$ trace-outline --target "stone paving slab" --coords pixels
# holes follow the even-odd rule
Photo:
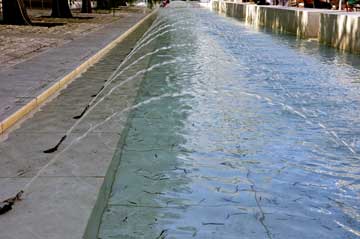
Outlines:
[[[96,227],[92,235],[84,236],[92,216],[96,202],[108,183],[105,179],[107,175],[124,128],[126,127],[129,110],[125,110],[133,105],[138,87],[142,79],[141,75],[134,80],[128,82],[106,98],[95,108],[82,118],[77,126],[60,146],[57,151],[47,155],[43,151],[54,146],[73,125],[77,120],[72,118],[81,113],[86,105],[93,99],[93,95],[98,93],[108,78],[129,53],[136,42],[150,25],[154,16],[141,23],[141,25],[117,45],[103,58],[80,75],[65,88],[58,92],[57,97],[43,105],[20,124],[18,124],[0,138],[0,201],[12,196],[24,188],[27,183],[32,182],[26,189],[21,201],[17,202],[12,210],[0,216],[0,239],[63,239],[94,238],[98,235]],[[11,72],[7,70],[0,73],[0,88],[4,75],[9,76],[21,86],[25,78],[17,80],[16,76],[25,75],[27,69],[31,69],[31,75],[25,85],[36,85],[36,78],[46,74],[49,82],[54,82],[69,71],[78,66],[83,60],[92,55],[112,40],[116,38],[146,15],[135,15],[124,22],[116,22],[95,35],[93,39],[86,39],[86,44],[91,44],[88,49],[82,47],[73,52],[74,46],[67,46],[63,53],[58,49],[53,49],[30,61],[16,65]],[[28,99],[15,94],[10,96],[0,95],[1,107],[12,106],[6,111],[2,111],[0,115],[4,117],[13,109],[26,103],[18,100]],[[116,78],[111,86],[115,85],[131,76],[133,71]],[[119,112],[114,117],[104,121],[115,112]],[[21,95],[23,89],[29,89],[20,87],[17,92]],[[42,62],[50,67],[42,69]],[[35,181],[31,181],[35,175],[40,175]],[[95,124],[99,127],[92,128]]]
[[[27,196],[27,198],[17,205],[9,215],[4,215],[0,217],[0,225],[1,229],[0,234],[2,239],[16,239],[25,238],[30,239],[34,238],[63,239],[81,238],[85,226],[88,221],[83,218],[88,218],[91,212],[88,208],[91,208],[97,196],[97,189],[101,186],[102,178],[96,177],[41,177],[37,182],[32,189],[32,193]],[[0,179],[1,192],[1,196],[6,194],[3,192],[13,193],[15,189],[20,187],[30,179],[26,178],[12,178],[10,179]]]
[[[99,30],[77,39],[62,46],[57,48],[53,48],[25,62],[18,64],[0,72],[0,122],[2,122],[15,112],[35,98],[56,84],[65,76],[71,72],[122,34],[144,17],[145,13],[132,13],[125,18],[110,24]],[[21,97],[21,104],[17,103]]]
[[[141,13],[148,10],[141,7],[128,7],[123,11],[113,14],[108,11],[100,10],[95,10],[96,13],[78,13],[77,11],[73,11],[74,18],[70,18],[66,19],[62,18],[50,18],[51,13],[51,9],[27,9],[29,15],[35,26],[0,25],[0,71],[24,61],[42,53],[51,48],[59,47],[80,37],[85,36],[102,28],[108,24],[127,17],[130,14],[137,12]],[[48,24],[52,27],[44,27],[44,24]],[[37,24],[43,24],[43,26],[37,26]]]

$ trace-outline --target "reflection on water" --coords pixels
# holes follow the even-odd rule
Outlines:
[[[133,110],[125,142],[122,146],[121,160],[108,205],[103,217],[98,238],[318,238],[356,238],[360,236],[360,205],[359,201],[360,179],[359,161],[360,145],[360,71],[350,62],[359,61],[359,57],[337,53],[333,50],[290,37],[273,35],[250,28],[236,21],[218,16],[204,9],[188,8],[162,8],[152,29],[143,39],[132,56],[133,64],[142,64],[145,74],[137,98],[138,107]]]

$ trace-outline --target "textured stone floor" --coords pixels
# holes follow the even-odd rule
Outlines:
[[[1,137],[0,142],[0,201],[12,196],[25,187],[36,174],[40,176],[27,187],[22,200],[16,203],[14,209],[0,216],[0,239],[31,239],[60,238],[73,239],[82,238],[90,216],[127,119],[127,109],[132,105],[140,79],[127,83],[107,97],[95,108],[84,117],[55,152],[47,155],[43,151],[54,146],[76,121],[73,117],[79,115],[104,85],[107,79],[123,60],[141,35],[147,29],[142,29],[131,35],[115,48],[103,59],[91,67],[60,92],[56,98],[44,105],[33,115]],[[46,86],[77,66],[81,60],[93,54],[140,20],[145,14],[136,13],[122,21],[117,21],[98,31],[87,35],[87,45],[81,38],[63,46],[48,51],[39,56],[10,68],[0,73],[0,117],[5,117],[33,96],[42,91],[40,85]],[[129,77],[123,74],[110,84],[109,88]],[[121,112],[115,117],[109,117],[115,112]]]
[[[35,26],[23,26],[0,25],[0,71],[6,70],[8,68],[38,55],[51,48],[59,47],[76,39],[97,31],[116,21],[123,19],[135,14],[141,14],[146,10],[138,8],[118,12],[114,15],[106,12],[89,14],[74,13],[74,19],[65,19],[51,18],[45,17],[50,15],[50,10],[42,10],[38,9],[34,10],[28,10],[30,16],[31,16]],[[46,23],[63,24],[51,27],[36,26],[39,23]]]

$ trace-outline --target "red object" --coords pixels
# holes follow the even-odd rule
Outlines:
[[[170,0],[163,0],[161,5],[159,6],[162,7],[166,7],[170,2]]]

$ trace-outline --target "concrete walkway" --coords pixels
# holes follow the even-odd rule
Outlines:
[[[136,94],[138,81],[130,82],[110,96],[92,112],[86,116],[61,145],[56,153],[46,154],[43,151],[54,146],[65,133],[77,120],[72,118],[79,114],[102,87],[107,79],[129,52],[131,48],[152,22],[149,17],[138,28],[118,45],[104,58],[84,72],[65,89],[52,101],[44,105],[30,118],[3,134],[0,143],[0,201],[12,196],[31,182],[24,195],[22,200],[17,202],[12,210],[0,216],[0,239],[65,239],[82,238],[109,166],[111,162],[127,118],[127,111],[90,131],[91,127],[100,123],[112,113],[122,111],[131,105]],[[43,54],[0,73],[0,121],[4,120],[30,102],[35,100],[48,89],[52,87],[81,64],[137,23],[146,14],[134,14],[125,19],[107,26],[99,31],[59,48],[50,50]],[[32,183],[33,176],[41,175]],[[81,136],[81,141],[73,141]],[[51,163],[55,156],[57,160]]]
[[[79,38],[58,48],[51,49],[46,52],[27,61],[16,65],[0,72],[0,133],[4,131],[8,128],[13,125],[13,120],[7,123],[3,122],[9,117],[23,107],[28,104],[32,105],[31,110],[36,106],[42,103],[45,99],[39,97],[45,92],[56,85],[62,79],[83,63],[91,58],[93,55],[113,41],[142,18],[146,14],[137,13],[133,13],[124,18],[82,38]],[[29,112],[27,108],[24,112],[21,113],[20,118],[25,114]]]

